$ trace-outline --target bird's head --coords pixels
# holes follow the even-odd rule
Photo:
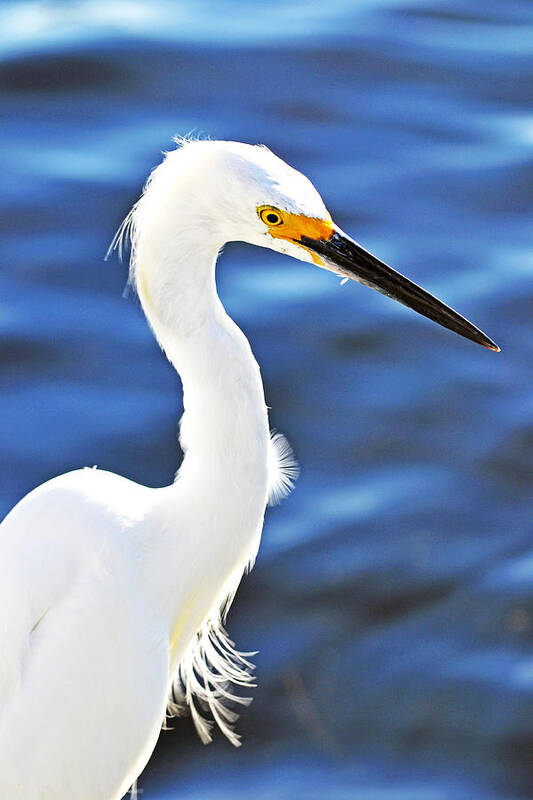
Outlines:
[[[445,327],[492,350],[499,351],[496,344],[466,319],[370,253],[335,225],[321,197],[309,179],[283,161],[266,147],[226,141],[208,141],[180,141],[181,146],[167,154],[165,162],[153,172],[141,204],[146,203],[143,213],[152,211],[160,219],[172,218],[178,232],[194,231],[220,246],[229,241],[242,241],[272,249],[329,270],[343,278],[355,280],[392,298]],[[162,207],[161,197],[165,199],[168,208]],[[172,197],[177,198],[177,205],[168,201]],[[196,241],[193,246],[201,246],[201,241]]]

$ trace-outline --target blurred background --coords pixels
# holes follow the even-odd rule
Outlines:
[[[323,270],[245,245],[228,245],[219,264],[218,283],[223,302],[250,339],[262,369],[273,425],[288,435],[303,468],[295,493],[268,514],[257,568],[244,581],[229,618],[229,632],[243,650],[258,649],[256,698],[238,723],[245,745],[237,751],[222,738],[203,748],[187,719],[165,732],[140,782],[143,800],[198,799],[424,800],[533,798],[533,263],[531,232],[533,165],[533,3],[525,0],[284,0],[256,3],[233,0],[26,2],[0,3],[1,172],[0,351],[0,516],[35,485],[70,468],[96,464],[154,487],[170,482],[180,458],[176,434],[181,405],[179,381],[159,351],[134,298],[122,298],[127,266],[102,260],[114,232],[175,133],[265,143],[314,181],[339,225],[382,258],[442,298],[485,330],[503,348],[500,356],[476,346],[355,284],[344,285]]]

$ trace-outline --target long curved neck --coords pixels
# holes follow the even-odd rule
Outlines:
[[[201,248],[190,246],[183,240],[174,250],[173,264],[166,259],[145,258],[137,264],[137,287],[144,310],[160,344],[182,379],[185,412],[181,421],[180,440],[185,456],[179,478],[189,480],[191,475],[202,473],[203,479],[212,478],[217,471],[248,474],[251,468],[257,469],[257,446],[263,455],[268,445],[268,421],[260,372],[245,335],[225,312],[216,292],[215,269],[218,246],[205,243]]]
[[[214,274],[218,246],[195,251],[193,262],[190,248],[184,242],[174,250],[174,262],[151,256],[137,261],[137,283],[141,301],[157,338],[182,379],[185,411],[181,423],[180,440],[185,456],[175,483],[170,489],[169,527],[194,524],[199,535],[208,538],[213,561],[213,576],[228,575],[238,568],[242,571],[248,559],[255,554],[267,499],[269,434],[267,412],[259,369],[244,335],[226,313],[217,295]]]

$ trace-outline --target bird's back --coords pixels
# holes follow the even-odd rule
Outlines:
[[[101,470],[81,470],[53,479],[25,497],[0,525],[0,625],[2,644],[0,659],[0,798],[33,800],[119,800],[142,769],[153,749],[165,710],[168,682],[168,632],[162,628],[145,593],[141,575],[143,542],[139,537],[140,523],[150,507],[151,490]],[[107,751],[113,752],[113,758],[104,758]]]

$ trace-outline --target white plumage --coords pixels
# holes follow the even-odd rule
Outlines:
[[[213,719],[233,743],[239,743],[233,727],[239,702],[231,685],[251,686],[251,665],[226,636],[221,622],[244,572],[256,557],[269,490],[276,500],[290,489],[297,470],[289,446],[278,433],[271,438],[260,373],[245,336],[227,315],[216,293],[215,265],[218,252],[226,241],[237,239],[278,250],[369,284],[417,308],[427,315],[490,347],[482,333],[434,299],[429,314],[426,294],[374,258],[336,228],[313,184],[266,149],[233,142],[181,142],[152,174],[143,194],[118,233],[116,245],[131,235],[131,277],[158,342],[182,377],[185,410],[179,432],[185,458],[173,485],[152,490],[103,470],[83,469],[55,478],[27,495],[0,525],[0,798],[12,800],[119,800],[140,774],[152,752],[167,709],[173,714],[189,707],[201,738],[209,742]]]
[[[228,143],[190,142],[169,153],[151,177],[144,194],[128,219],[132,236],[132,277],[155,335],[182,377],[185,409],[180,438],[185,455],[174,485],[153,490],[99,469],[82,469],[56,478],[30,492],[0,525],[0,797],[16,800],[119,800],[142,771],[155,745],[168,706],[173,713],[187,703],[203,741],[210,740],[210,716],[237,745],[229,682],[250,685],[250,664],[227,639],[220,622],[247,565],[254,562],[270,485],[277,496],[289,488],[295,467],[280,435],[271,440],[259,369],[243,334],[226,314],[216,294],[214,266],[231,224],[239,238],[260,237],[263,226],[255,212],[255,202],[280,202],[283,182],[288,193],[294,172],[266,149]],[[285,474],[276,473],[276,451],[280,452]]]

